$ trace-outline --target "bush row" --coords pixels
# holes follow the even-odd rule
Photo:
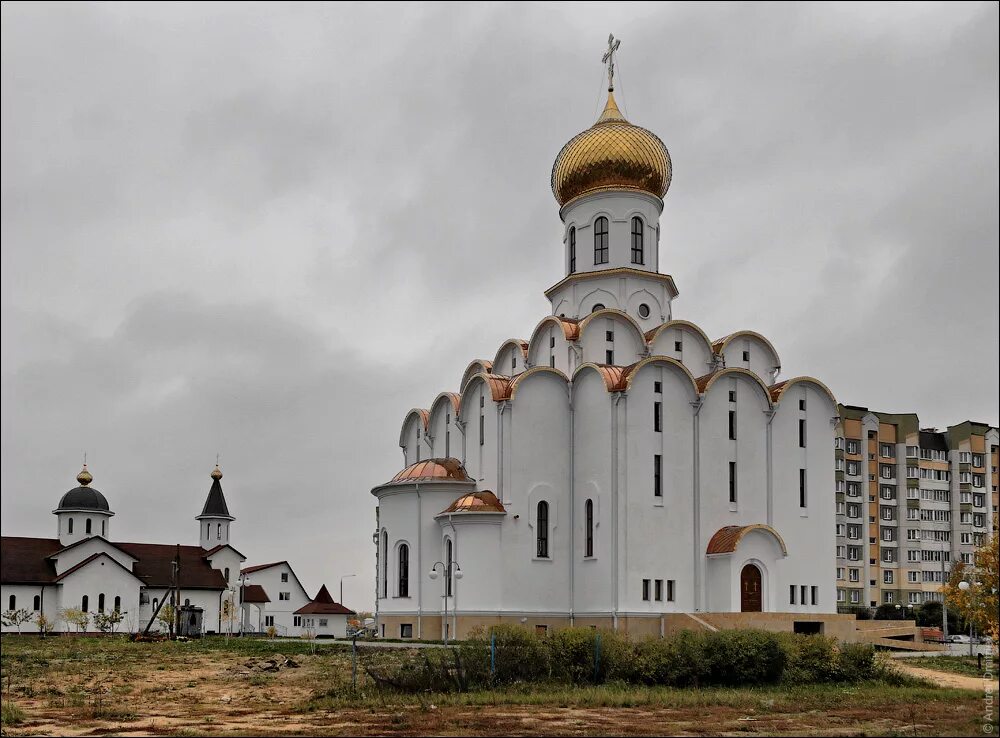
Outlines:
[[[860,644],[840,644],[830,638],[746,630],[707,632],[684,631],[666,639],[631,640],[622,634],[585,628],[562,628],[543,638],[520,626],[501,625],[478,631],[460,645],[457,663],[464,681],[471,685],[492,685],[555,680],[579,685],[616,681],[625,683],[682,687],[720,685],[729,686],[754,686],[780,683],[850,682],[874,679],[885,676],[872,646]],[[491,638],[495,638],[493,654],[491,658]]]

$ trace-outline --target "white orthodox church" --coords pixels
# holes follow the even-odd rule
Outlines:
[[[475,358],[462,373],[456,392],[445,392],[404,416],[399,440],[405,466],[395,477],[371,490],[377,501],[377,620],[384,637],[463,637],[472,627],[500,622],[520,623],[540,629],[570,624],[611,627],[648,635],[704,620],[712,613],[741,613],[746,622],[813,620],[836,612],[834,469],[835,398],[823,383],[811,377],[780,378],[783,365],[774,346],[760,333],[743,329],[713,340],[695,322],[675,317],[673,304],[679,290],[660,264],[661,216],[672,173],[669,151],[655,134],[628,121],[616,106],[610,63],[607,105],[594,125],[569,140],[555,159],[550,182],[562,222],[565,276],[544,292],[553,306],[526,338],[506,340],[492,358]]]
[[[0,607],[4,613],[25,612],[30,618],[20,625],[4,624],[3,631],[39,632],[41,614],[51,632],[96,631],[97,614],[121,612],[117,632],[162,631],[168,627],[159,614],[170,617],[166,602],[175,602],[179,633],[194,636],[227,633],[269,633],[281,636],[345,636],[351,610],[333,601],[325,586],[311,599],[287,561],[243,567],[246,557],[231,545],[232,517],[221,486],[222,473],[217,465],[211,473],[212,484],[197,520],[199,545],[121,542],[110,539],[113,513],[106,497],[92,485],[93,477],[86,465],[76,477],[78,485],[62,495],[54,512],[58,534],[53,538],[10,536],[0,537]],[[74,610],[88,614],[86,624],[70,622],[66,615]]]

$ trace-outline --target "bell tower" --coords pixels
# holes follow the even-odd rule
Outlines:
[[[230,525],[235,519],[230,513],[221,486],[222,473],[217,463],[210,475],[213,481],[201,514],[195,518],[199,521],[199,534],[200,546],[207,550],[230,543]]]

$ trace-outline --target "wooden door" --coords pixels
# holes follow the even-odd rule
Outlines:
[[[741,611],[746,612],[762,612],[762,578],[760,570],[754,564],[748,564],[742,569],[741,576]]]

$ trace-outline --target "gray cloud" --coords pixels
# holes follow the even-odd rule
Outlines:
[[[893,411],[918,411],[924,424],[998,420],[998,14],[996,4],[898,5],[641,5],[423,6],[37,5],[5,3],[3,13],[2,242],[2,505],[4,533],[51,534],[50,512],[87,449],[97,481],[116,509],[116,538],[191,541],[216,451],[223,453],[224,487],[237,518],[236,542],[257,561],[290,557],[311,589],[349,572],[349,605],[371,604],[373,486],[396,471],[398,423],[406,410],[456,386],[469,359],[492,356],[503,338],[527,335],[547,310],[542,291],[561,277],[560,223],[548,186],[549,168],[562,143],[591,122],[599,106],[601,45],[610,29],[623,38],[619,95],[631,119],[660,133],[675,161],[675,178],[664,209],[662,263],[681,287],[674,314],[697,321],[711,336],[751,327],[769,336],[782,354],[785,373],[821,376],[842,401]]]

